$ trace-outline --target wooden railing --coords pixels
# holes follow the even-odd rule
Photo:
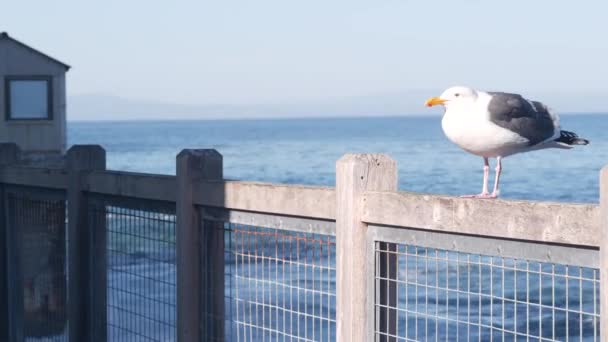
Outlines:
[[[94,315],[107,315],[104,301],[93,300],[87,259],[107,256],[94,254],[103,249],[88,245],[92,237],[86,208],[89,194],[139,201],[158,201],[175,205],[177,250],[177,312],[176,335],[178,341],[200,341],[205,333],[200,329],[201,309],[201,227],[204,220],[210,220],[308,233],[335,235],[336,303],[336,340],[344,341],[394,340],[399,337],[398,289],[391,284],[398,271],[397,256],[378,260],[378,252],[397,251],[399,245],[411,244],[429,248],[599,269],[602,274],[608,274],[608,253],[605,249],[608,226],[608,169],[604,169],[601,176],[601,205],[516,201],[467,199],[397,191],[397,165],[391,158],[383,155],[347,155],[337,162],[337,188],[223,180],[221,155],[211,150],[185,150],[177,156],[178,176],[172,176],[105,170],[105,153],[100,146],[74,146],[67,154],[65,168],[39,168],[20,164],[18,148],[11,144],[0,144],[0,186],[1,190],[0,217],[0,241],[3,253],[0,257],[0,335],[0,340],[23,341],[23,311],[15,308],[23,303],[12,299],[14,279],[19,273],[11,273],[11,234],[11,214],[6,193],[23,187],[32,193],[48,191],[64,192],[67,201],[70,281],[68,285],[70,341],[107,340],[105,333],[95,334]],[[608,312],[608,291],[600,291],[601,312]],[[226,339],[223,322],[221,328],[213,329],[214,338]],[[210,254],[221,258],[225,247],[219,246]],[[608,322],[605,314],[601,319],[601,331],[608,331]],[[608,289],[608,277],[601,277],[600,289]],[[389,299],[379,299],[378,290]],[[387,327],[378,331],[379,324]]]

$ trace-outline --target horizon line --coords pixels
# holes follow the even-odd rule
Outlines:
[[[424,114],[416,113],[414,114],[408,114],[400,115],[390,114],[373,116],[367,115],[351,115],[337,116],[333,115],[325,116],[295,116],[291,117],[285,116],[274,116],[232,117],[228,117],[224,118],[214,117],[207,118],[203,117],[199,118],[169,118],[165,119],[159,118],[121,119],[98,119],[74,119],[70,120],[68,116],[67,122],[79,123],[84,122],[154,122],[181,121],[240,121],[263,120],[271,121],[272,120],[284,120],[329,119],[366,119],[389,118],[431,118],[443,116],[441,114],[434,113]],[[589,115],[608,115],[608,111],[606,112],[566,112],[558,114],[561,116]]]

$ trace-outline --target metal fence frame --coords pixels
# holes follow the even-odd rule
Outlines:
[[[107,335],[90,333],[102,328],[91,318],[104,312],[98,311],[103,298],[90,296],[96,283],[103,283],[102,279],[93,277],[88,270],[92,259],[101,252],[93,241],[102,241],[104,237],[96,236],[85,208],[94,196],[110,196],[115,199],[127,198],[134,203],[156,201],[175,203],[177,222],[177,332],[179,341],[194,341],[211,334],[213,339],[223,340],[223,328],[201,329],[201,308],[205,306],[200,282],[219,281],[204,278],[201,269],[202,262],[215,261],[214,270],[219,271],[219,257],[225,254],[218,244],[210,244],[205,252],[198,248],[200,241],[217,241],[222,238],[205,230],[203,222],[209,220],[336,236],[337,341],[373,341],[375,320],[392,321],[392,310],[376,313],[374,307],[375,260],[371,257],[377,242],[385,243],[389,250],[397,243],[418,244],[430,247],[511,257],[524,255],[533,260],[599,267],[601,273],[608,273],[608,249],[599,247],[608,244],[608,167],[601,172],[600,206],[537,202],[485,201],[396,192],[396,163],[384,155],[347,155],[337,163],[337,188],[283,185],[223,180],[221,155],[211,150],[185,150],[177,156],[177,177],[105,170],[105,152],[100,146],[74,146],[68,151],[65,169],[55,169],[20,165],[14,144],[0,144],[0,190],[4,192],[15,186],[26,186],[38,193],[59,191],[64,193],[68,201],[68,239],[73,242],[69,247],[70,341],[106,341]],[[7,315],[16,315],[8,308],[10,276],[0,265],[0,291],[0,322]],[[6,203],[3,196],[0,208],[0,243],[6,246],[10,237]],[[378,265],[380,274],[389,277],[397,271],[394,263],[389,260]],[[601,309],[608,312],[608,291],[601,291]],[[600,326],[608,331],[608,315],[600,316]],[[11,255],[0,255],[0,262],[9,267]],[[608,276],[600,279],[602,288],[608,288]],[[227,314],[218,310],[217,315]]]
[[[376,317],[374,335],[368,335],[368,341],[411,341],[398,333],[398,320],[396,316],[403,309],[397,309],[399,296],[396,286],[408,283],[397,279],[397,272],[407,270],[407,263],[404,269],[398,269],[405,266],[395,259],[404,253],[397,250],[398,246],[410,246],[415,248],[441,250],[446,252],[478,256],[482,255],[500,259],[516,260],[541,264],[561,265],[567,267],[580,267],[594,270],[595,283],[599,284],[599,249],[582,246],[553,244],[482,237],[398,227],[369,224],[367,234],[369,269],[375,270],[375,276],[368,279],[368,295],[375,299],[368,307],[369,316]],[[507,335],[543,340],[553,340],[550,338],[540,338],[525,334],[513,334],[505,329]],[[380,264],[391,264],[393,268],[389,273]],[[383,329],[384,333],[377,334],[379,324],[384,324]],[[534,270],[518,270],[526,273],[534,273]],[[596,299],[595,286],[591,295]],[[569,275],[561,277],[568,281]],[[409,312],[413,317],[418,313]],[[468,263],[459,259],[458,263]],[[593,281],[585,278],[580,281]],[[418,256],[414,259],[428,257]],[[491,297],[492,301],[499,297]],[[595,323],[599,324],[599,319]]]
[[[224,300],[217,304],[224,306],[227,314],[221,318],[228,324],[224,331],[232,333],[229,340],[256,340],[253,336],[261,335],[274,340],[292,339],[299,340],[331,341],[335,330],[335,316],[330,309],[330,303],[335,303],[335,286],[330,275],[335,273],[335,235],[306,231],[299,220],[288,220],[290,229],[271,227],[265,225],[236,223],[228,221],[205,221],[208,225],[207,229],[219,229],[224,233],[226,240],[224,244],[226,265],[220,265],[226,269],[225,277],[228,287],[232,289],[233,282],[242,282],[247,284],[244,293],[239,293],[238,286],[234,293],[223,293]],[[262,315],[247,316],[245,310],[239,318],[239,308],[244,310],[248,305],[250,310],[262,310]],[[314,310],[315,303],[321,306],[327,305],[327,310]],[[273,286],[277,289],[276,293],[265,294]],[[236,317],[230,315],[232,307],[236,307]],[[306,308],[312,296],[313,309]],[[255,220],[265,222],[259,215],[254,214]],[[247,269],[239,269],[246,264]],[[265,319],[266,310],[269,314]],[[276,318],[277,322],[271,322]]]
[[[174,219],[158,218],[152,218],[152,215],[166,215],[175,216],[175,203],[155,200],[147,200],[127,197],[103,195],[94,193],[87,193],[88,226],[91,232],[91,240],[89,248],[93,251],[90,260],[90,275],[93,279],[91,292],[95,295],[91,310],[95,313],[92,319],[93,334],[100,342],[108,339],[108,328],[118,329],[125,328],[110,324],[108,316],[108,308],[111,304],[107,297],[110,291],[121,292],[121,288],[108,288],[108,252],[110,252],[108,242],[112,234],[128,234],[133,232],[114,232],[110,229],[112,225],[108,221],[108,215],[117,216],[123,219],[133,218],[137,221],[143,221],[149,224],[150,220],[175,225]],[[156,238],[137,235],[136,238],[152,241],[158,243],[170,243],[170,241],[161,241]],[[144,294],[134,294],[133,295],[149,300]],[[130,315],[137,316],[138,312],[130,311]],[[130,225],[131,229],[140,229],[141,227]],[[154,278],[148,278],[147,282],[156,282]],[[118,312],[125,308],[113,308]],[[166,325],[176,327],[170,321]],[[141,337],[146,340],[152,339],[148,336]],[[137,335],[138,331],[132,331],[132,335]],[[153,319],[147,316],[143,319]]]

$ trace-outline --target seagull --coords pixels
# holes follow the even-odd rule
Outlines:
[[[424,105],[431,107],[438,104],[444,106],[445,110],[442,120],[442,128],[448,139],[464,150],[475,155],[482,157],[484,162],[483,184],[481,193],[474,195],[466,195],[461,197],[484,198],[497,198],[499,194],[499,181],[502,169],[502,158],[515,154],[549,148],[569,149],[576,145],[587,145],[590,141],[578,137],[575,133],[561,130],[558,116],[543,103],[525,98],[519,94],[500,92],[485,92],[462,86],[447,88],[439,97],[429,98]],[[496,158],[495,179],[492,193],[488,192],[489,158]]]

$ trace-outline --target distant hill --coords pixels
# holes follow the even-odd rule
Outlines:
[[[424,108],[423,103],[430,96],[437,95],[438,91],[427,90],[408,91],[364,96],[335,98],[297,103],[252,104],[248,105],[212,104],[190,105],[151,101],[133,100],[110,95],[74,95],[68,97],[68,120],[139,120],[206,119],[271,118],[338,116],[373,116],[428,115],[437,114],[438,110]],[[569,93],[543,93],[536,92],[524,94],[546,103],[560,113],[608,112],[607,95],[596,93],[575,94]]]
[[[159,120],[185,118],[212,118],[220,116],[229,111],[228,106],[193,106],[150,101],[133,100],[109,95],[76,95],[68,97],[68,120],[137,120],[142,119]]]

